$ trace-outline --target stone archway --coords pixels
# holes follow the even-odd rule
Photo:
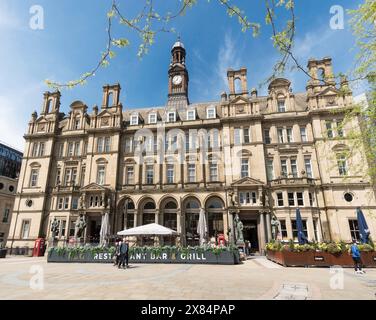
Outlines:
[[[185,238],[186,245],[195,246],[199,245],[199,236],[197,233],[197,225],[199,220],[199,216],[201,205],[200,200],[192,196],[185,199],[183,203],[184,214],[185,218]]]
[[[208,234],[209,238],[214,237],[217,239],[218,234],[225,234],[225,217],[226,215],[225,210],[225,206],[223,201],[220,197],[216,196],[211,196],[213,197],[208,198],[205,204],[205,210],[207,219],[208,227]]]

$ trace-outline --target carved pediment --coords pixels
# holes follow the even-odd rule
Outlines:
[[[236,181],[231,185],[235,186],[264,186],[265,184],[261,181],[253,178],[247,177],[241,179],[240,180]]]
[[[81,187],[81,191],[106,191],[109,189],[104,187],[100,185],[99,185],[96,183],[92,183],[88,185],[82,188]]]
[[[246,98],[242,96],[238,96],[236,97],[232,100],[229,102],[232,104],[241,105],[250,104],[250,103],[249,99]]]
[[[334,87],[329,87],[325,89],[324,90],[317,94],[317,96],[334,96],[336,97],[339,93],[339,91]]]

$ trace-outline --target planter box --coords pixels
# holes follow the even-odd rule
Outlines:
[[[334,266],[349,267],[353,267],[354,263],[351,255],[347,253],[333,254],[326,252],[316,252],[312,251],[302,252],[276,251],[271,251],[267,250],[267,258],[272,261],[286,267],[327,267]],[[361,255],[362,264],[366,267],[376,267],[376,252],[362,252]]]
[[[239,255],[237,252],[225,251],[217,255],[212,252],[200,252],[191,250],[186,252],[170,253],[166,251],[163,251],[158,255],[151,252],[142,252],[131,254],[129,256],[129,263],[165,263],[188,264],[211,264],[232,265],[240,263]],[[57,263],[114,263],[114,257],[110,252],[96,253],[85,252],[82,256],[73,256],[66,253],[60,255],[55,251],[53,251],[48,253],[47,261]]]
[[[7,253],[7,249],[6,248],[4,249],[0,249],[0,258],[5,258]]]

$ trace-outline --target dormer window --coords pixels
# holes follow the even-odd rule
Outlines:
[[[191,121],[196,120],[196,111],[194,110],[188,110],[187,113],[187,121]]]
[[[282,113],[285,112],[286,112],[286,106],[284,98],[283,100],[278,100],[278,112]]]
[[[170,122],[176,122],[176,112],[168,112],[167,117],[167,121]]]
[[[215,119],[216,117],[216,108],[214,107],[210,107],[208,108],[207,109],[207,119]]]
[[[130,124],[131,125],[138,125],[139,123],[139,119],[138,114],[133,114],[135,115],[131,115]]]
[[[150,113],[149,116],[149,124],[156,124],[157,122],[157,114],[155,113]]]

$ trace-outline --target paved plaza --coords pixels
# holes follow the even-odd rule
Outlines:
[[[165,300],[174,299],[182,299],[186,300],[195,299],[273,299],[278,300],[355,299],[376,299],[376,269],[367,269],[366,275],[355,275],[353,269],[344,269],[338,272],[325,268],[284,268],[269,261],[262,257],[253,257],[241,265],[229,266],[206,265],[142,264],[133,264],[128,270],[118,269],[109,264],[48,264],[45,258],[8,257],[0,260],[0,299],[59,299],[63,300],[78,299],[138,299],[142,300],[157,299]],[[43,279],[43,290],[39,279]]]

